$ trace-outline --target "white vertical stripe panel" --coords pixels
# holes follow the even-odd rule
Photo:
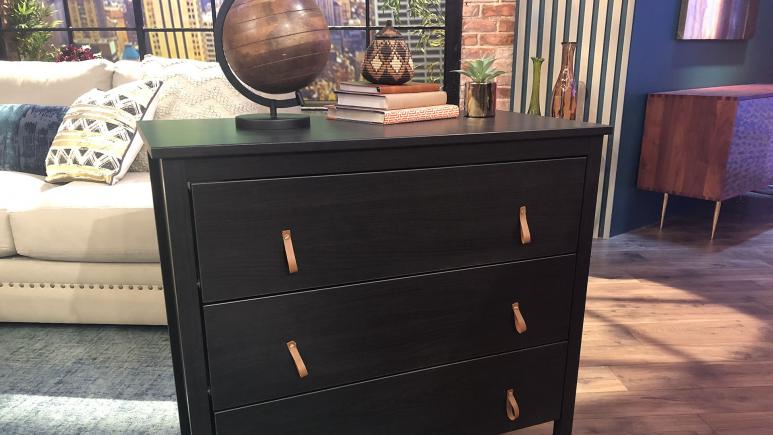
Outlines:
[[[529,88],[533,81],[532,69],[530,66],[530,57],[536,56],[538,35],[539,15],[539,4],[541,0],[532,0],[531,23],[531,36],[527,54],[527,59],[529,59],[526,69],[524,72],[527,78],[526,87],[523,91],[526,95],[526,100],[523,109],[524,114],[527,111],[529,103]]]
[[[559,0],[557,4],[557,11],[552,12],[558,14],[557,16],[555,34],[555,45],[556,46],[552,48],[553,52],[549,54],[553,55],[556,53],[560,53],[560,50],[556,51],[555,47],[560,48],[560,45],[563,40],[563,36],[565,25],[568,25],[565,22],[565,18],[566,4],[567,0]],[[557,66],[554,65],[554,69],[560,67],[560,61],[556,63],[559,65]]]
[[[570,22],[569,41],[577,41],[578,29],[579,18],[580,10],[579,12],[580,4],[580,0],[573,0],[572,5],[572,10]]]
[[[614,121],[615,126],[612,143],[612,148],[610,174],[607,192],[606,210],[604,218],[605,223],[603,237],[606,238],[610,237],[612,213],[614,202],[614,195],[620,142],[621,126],[625,93],[632,29],[633,18],[635,5],[636,0],[629,0],[628,7],[626,14],[626,25],[623,35],[624,41],[623,48],[619,62],[621,63],[619,87],[616,91],[618,94],[616,113]]]
[[[600,81],[604,48],[604,43],[606,28],[606,16],[608,1],[615,1],[613,0],[601,0],[599,3],[595,47],[589,47],[589,50],[594,50],[594,62],[592,66],[592,87],[589,91],[591,97],[589,103],[588,111],[589,115],[589,121],[594,122],[599,109],[598,105],[599,94],[599,90],[602,85]],[[590,22],[592,17],[587,17],[585,22]]]
[[[562,52],[561,43],[563,40],[564,27],[569,24],[565,22],[566,0],[559,0],[558,5],[558,13],[555,32],[556,37],[554,47],[551,47],[551,51],[549,55],[553,58],[553,74],[549,77],[547,76],[550,72],[546,70],[546,93],[549,89],[551,91],[560,73],[561,65],[561,56]],[[551,102],[549,100],[543,114],[549,115]]]
[[[584,83],[588,68],[588,62],[589,56],[587,55],[593,47],[589,47],[592,21],[593,5],[593,0],[587,0],[585,4],[585,10],[579,12],[583,14],[584,18],[582,33],[582,53],[578,54],[581,56],[580,63],[579,74],[576,73],[576,80],[583,82],[582,87],[584,87]],[[577,118],[582,119],[583,114],[587,109],[585,101],[585,93],[578,93],[578,105]],[[579,0],[574,1],[579,2]]]
[[[600,83],[602,68],[606,66],[602,64],[606,31],[606,16],[608,1],[615,1],[613,0],[601,0],[599,3],[595,47],[591,48],[594,50],[594,63],[591,67],[592,81],[592,88],[588,90],[590,94],[588,110],[590,122],[595,122],[596,117],[600,110],[599,103],[599,90],[604,84]],[[599,226],[601,203],[603,196],[602,190],[606,172],[606,157],[608,141],[608,135],[603,139],[598,190],[596,201],[596,206],[594,220],[594,226],[597,230]]]
[[[602,104],[603,109],[602,114],[602,123],[609,123],[611,115],[612,109],[611,105],[613,96],[618,90],[614,89],[615,70],[617,63],[617,48],[619,36],[619,30],[621,18],[622,1],[612,0],[613,12],[611,24],[611,28],[606,31],[610,34],[608,48],[608,59],[606,67],[606,79],[604,84],[605,90],[604,100]]]
[[[544,71],[548,66],[548,60],[551,55],[550,39],[552,31],[551,27],[552,23],[552,0],[540,0],[545,3],[543,24],[542,51],[541,53],[537,53],[537,56],[543,57],[546,60],[543,64],[543,76],[544,78],[546,73]],[[540,105],[543,105],[546,98],[548,85],[544,84],[541,84],[539,100]],[[543,106],[541,113],[546,114],[547,112]]]
[[[514,75],[515,79],[514,84],[514,111],[519,112],[523,112],[521,105],[521,97],[526,90],[522,89],[522,83],[524,71],[522,66],[526,48],[524,47],[526,30],[526,7],[527,1],[523,0],[518,1],[518,21],[517,25],[518,33],[516,59],[514,59]]]

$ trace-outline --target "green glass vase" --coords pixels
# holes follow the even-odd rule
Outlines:
[[[531,93],[530,102],[527,112],[528,114],[541,115],[541,111],[539,102],[541,85],[541,71],[544,58],[538,57],[531,57],[533,68],[533,77]]]

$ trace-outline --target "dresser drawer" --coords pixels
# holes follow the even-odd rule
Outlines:
[[[576,251],[586,158],[552,160],[354,174],[194,184],[192,192],[203,300],[211,302],[465,267],[569,253]],[[525,220],[530,231],[531,243],[521,243],[520,206],[525,206]],[[298,270],[290,273],[287,246],[291,246]],[[283,240],[283,230],[290,230],[289,240]]]
[[[224,409],[387,375],[509,351],[567,340],[575,256],[567,256],[390,280],[211,305],[204,308],[204,314],[210,373],[212,402],[215,409]],[[302,379],[286,344],[293,340],[309,374]],[[520,333],[516,328],[515,302],[522,320]]]
[[[416,435],[438,434],[493,435],[557,419],[560,413],[566,353],[566,344],[561,343],[553,345],[398,375],[222,412],[215,413],[216,432],[222,435],[263,433],[275,435],[351,434]],[[507,392],[511,389],[521,414],[514,422],[509,419],[507,413]]]

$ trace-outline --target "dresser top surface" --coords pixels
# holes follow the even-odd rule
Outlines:
[[[713,87],[699,88],[655,93],[652,95],[668,96],[672,95],[693,96],[721,98],[736,99],[740,100],[762,98],[773,97],[773,84],[744,84],[742,85],[737,85]]]
[[[140,121],[139,125],[141,134],[153,158],[182,158],[216,156],[230,156],[298,152],[320,152],[427,146],[441,144],[471,144],[489,141],[524,140],[606,135],[613,131],[609,126],[508,112],[498,112],[495,118],[460,118],[385,126],[344,121],[332,121],[319,114],[311,114],[311,128],[300,130],[249,131],[236,129],[234,119]]]

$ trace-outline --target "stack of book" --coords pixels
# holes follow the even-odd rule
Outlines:
[[[402,85],[380,85],[362,81],[356,82],[343,82],[337,92],[337,105],[328,107],[328,118],[333,119],[373,123],[386,125],[420,121],[454,118],[459,116],[459,109],[457,105],[447,104],[447,97],[446,92],[442,91],[439,84],[410,82]]]

